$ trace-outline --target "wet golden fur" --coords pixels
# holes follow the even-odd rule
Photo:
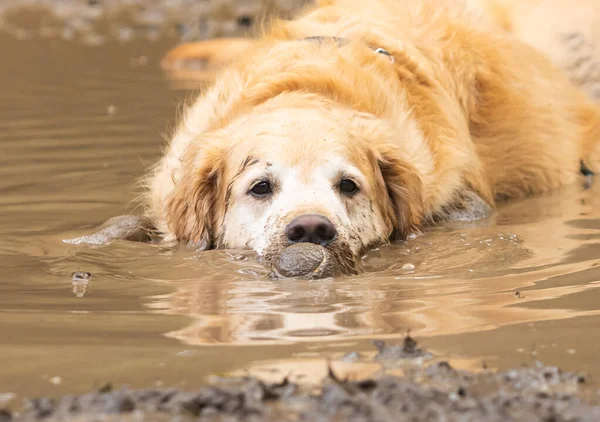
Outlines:
[[[365,199],[345,200],[346,208],[338,223],[352,220],[352,229],[341,233],[337,252],[356,261],[365,249],[394,237],[403,238],[426,223],[439,218],[477,219],[496,206],[497,201],[542,193],[578,181],[581,159],[592,171],[600,171],[600,108],[542,53],[507,32],[509,16],[496,2],[428,0],[397,1],[330,0],[292,21],[275,23],[267,34],[250,47],[218,76],[213,86],[188,109],[163,159],[151,174],[147,199],[147,213],[167,239],[188,243],[202,250],[211,247],[251,247],[267,258],[281,250],[285,242],[273,233],[267,246],[255,246],[252,232],[239,218],[228,216],[228,209],[246,200],[236,182],[250,166],[279,162],[284,168],[297,166],[306,176],[327,164],[323,156],[339,157],[339,163],[357,168],[363,178]],[[313,206],[310,202],[279,216],[286,221],[301,212],[328,213],[327,201]],[[335,36],[350,40],[343,46],[331,41],[311,42],[302,39],[314,36]],[[394,59],[374,53],[372,48],[385,48]],[[301,114],[313,129],[305,131],[299,121]],[[265,232],[276,221],[265,217]],[[245,210],[263,207],[269,206],[247,203]],[[354,209],[370,209],[366,214],[354,215]]]

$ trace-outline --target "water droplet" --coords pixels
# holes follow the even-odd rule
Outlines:
[[[415,265],[411,263],[406,263],[400,268],[404,271],[414,271],[415,269]]]

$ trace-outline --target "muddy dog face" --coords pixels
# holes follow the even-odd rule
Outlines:
[[[387,242],[390,238],[405,237],[418,223],[421,216],[421,183],[414,169],[403,161],[387,138],[385,124],[371,116],[352,110],[311,103],[304,107],[284,108],[285,98],[279,98],[254,109],[250,114],[240,117],[226,126],[194,140],[183,155],[181,176],[167,202],[167,223],[179,240],[197,249],[220,248],[252,248],[265,262],[270,262],[292,243],[309,242],[319,244],[327,248],[336,261],[340,273],[351,274],[359,270],[361,257],[368,248]]]

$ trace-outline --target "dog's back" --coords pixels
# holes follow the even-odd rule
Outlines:
[[[494,196],[515,198],[573,183],[576,179],[580,160],[590,169],[600,172],[600,108],[574,86],[578,81],[581,88],[588,88],[588,94],[594,95],[596,84],[592,70],[583,75],[583,69],[600,56],[584,57],[579,64],[569,67],[566,57],[583,51],[568,49],[568,42],[585,36],[593,44],[591,28],[594,22],[590,18],[579,32],[567,31],[582,20],[577,20],[561,27],[548,25],[544,28],[546,40],[566,37],[563,44],[557,43],[558,53],[548,56],[543,54],[543,47],[532,35],[536,32],[525,26],[516,12],[526,6],[532,15],[534,7],[548,7],[545,12],[555,20],[566,7],[562,1],[527,0],[523,6],[511,0],[382,0],[366,3],[360,0],[324,0],[320,7],[297,20],[275,28],[270,37],[285,39],[298,39],[316,34],[362,40],[374,46],[382,45],[400,55],[408,63],[408,77],[422,77],[442,86],[444,93],[462,105],[471,138],[493,186]],[[560,71],[560,64],[573,72]],[[589,9],[593,7],[592,0],[585,2]],[[561,6],[553,9],[548,3],[555,3]],[[600,18],[591,13],[600,27]]]

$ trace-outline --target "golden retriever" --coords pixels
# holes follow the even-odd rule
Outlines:
[[[292,21],[275,22],[264,36],[255,41],[241,42],[234,60],[219,73],[213,85],[188,108],[165,153],[148,178],[146,214],[166,240],[182,242],[195,249],[222,248],[249,248],[269,263],[291,243],[308,242],[323,245],[338,262],[341,274],[360,271],[360,258],[369,248],[410,235],[423,225],[439,219],[472,220],[488,216],[499,200],[528,197],[577,182],[581,172],[588,174],[600,170],[600,107],[545,55],[534,39],[515,35],[520,24],[503,1],[443,0],[325,0]]]

